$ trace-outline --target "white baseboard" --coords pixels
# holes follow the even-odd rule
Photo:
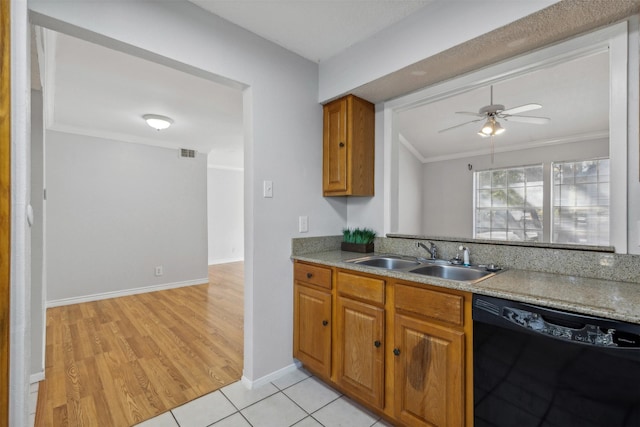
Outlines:
[[[45,375],[44,371],[42,371],[30,375],[30,379],[29,381],[31,386],[36,385],[36,391],[37,389],[37,384],[45,379]]]
[[[296,361],[290,365],[271,373],[256,380],[250,380],[243,375],[241,379],[242,384],[248,389],[258,388],[263,385],[267,384],[280,378],[298,369],[302,365]]]
[[[195,285],[205,284],[209,282],[208,278],[201,278],[192,280],[156,285],[142,287],[102,293],[83,296],[47,301],[46,306],[48,308],[68,305],[86,302],[96,301],[106,299],[132,295],[176,288]]]
[[[237,258],[215,259],[209,259],[208,264],[209,265],[214,265],[228,263],[244,261],[244,257],[239,257]]]

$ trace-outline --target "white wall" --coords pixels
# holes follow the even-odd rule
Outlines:
[[[47,230],[46,254],[47,264],[47,298],[49,303],[73,302],[82,297],[126,292],[130,289],[193,281],[200,283],[207,281],[206,155],[200,154],[194,159],[180,158],[177,151],[143,145],[50,131],[46,134]],[[155,276],[155,266],[163,266],[164,274],[159,277]]]
[[[422,234],[422,221],[428,219],[425,212],[429,215],[430,211],[423,211],[423,187],[426,185],[434,186],[434,183],[424,183],[423,174],[423,165],[419,159],[403,144],[398,144],[398,186],[399,190],[398,195],[398,223],[401,229],[404,234]]]
[[[34,378],[44,379],[44,339],[46,323],[44,300],[43,278],[44,258],[44,201],[43,197],[44,179],[44,141],[42,92],[31,90],[31,162],[30,166],[31,178],[31,203],[34,214],[34,222],[31,228],[31,352],[31,369],[32,383]]]
[[[318,102],[318,66],[257,36],[212,15],[185,1],[163,2],[93,2],[35,1],[29,3],[33,23],[192,72],[197,71],[234,80],[248,86],[244,93],[245,161],[245,336],[244,378],[255,381],[292,363],[292,266],[290,259],[291,237],[297,237],[339,234],[347,219],[346,201],[342,199],[324,199],[321,192],[322,109]],[[310,232],[302,235],[297,232],[298,215],[309,215]],[[262,198],[262,182],[265,178],[273,181],[274,197],[269,199]]]
[[[243,181],[244,171],[207,167],[208,249],[208,265],[244,260],[244,202]]]
[[[436,0],[397,23],[354,45],[337,55],[320,63],[319,100],[324,102],[354,89],[358,87],[457,45],[494,30],[556,3],[559,0],[540,0],[518,1],[507,0],[465,1]]]
[[[424,164],[424,179],[423,194],[424,212],[422,228],[422,234],[432,236],[471,238],[473,233],[473,172],[484,170],[544,163],[550,164],[551,161],[578,160],[609,156],[609,143],[607,139],[579,142],[509,152],[495,153],[493,164],[490,155],[429,163]],[[468,164],[472,164],[473,170],[469,171]]]

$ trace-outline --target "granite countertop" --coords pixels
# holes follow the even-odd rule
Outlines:
[[[349,263],[347,261],[369,255],[335,250],[294,256],[291,259],[310,262],[404,280],[502,298],[600,317],[640,324],[640,286],[636,283],[623,282],[513,269],[509,269],[494,276],[474,284],[430,277],[399,271],[388,270]]]

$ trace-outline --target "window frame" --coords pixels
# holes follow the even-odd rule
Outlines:
[[[474,171],[472,189],[472,233],[474,239],[487,240],[499,242],[540,243],[585,246],[608,246],[612,245],[613,224],[611,194],[613,190],[611,179],[611,158],[602,156],[592,158],[555,161],[545,161],[533,164],[510,166],[502,166],[497,168]],[[478,195],[480,190],[478,180],[479,174],[483,172],[504,171],[533,167],[540,166],[542,177],[542,218],[540,218],[542,230],[541,239],[536,241],[528,240],[515,240],[478,237],[477,216],[478,210],[483,208],[478,205]],[[607,183],[609,187],[608,220],[608,243],[590,243],[560,242],[554,241],[554,211],[555,207],[554,196],[555,179],[554,174],[554,165],[594,161],[609,160],[609,179]],[[508,212],[509,208],[507,203],[504,208]],[[494,191],[493,182],[490,189]],[[505,233],[509,233],[508,225]],[[488,230],[492,233],[493,227]],[[527,232],[525,227],[522,232]],[[600,184],[599,178],[596,183]],[[509,188],[507,183],[505,189]],[[493,205],[489,209],[493,210]]]
[[[544,208],[547,201],[547,195],[545,177],[545,162],[532,164],[507,166],[491,169],[486,169],[474,171],[473,176],[473,180],[472,191],[473,195],[472,210],[472,234],[474,239],[508,242],[520,242],[529,243],[548,242],[546,238],[548,234],[546,225],[547,209]],[[477,237],[477,218],[478,210],[483,208],[478,206],[478,194],[480,189],[478,186],[478,178],[479,174],[484,172],[505,171],[520,169],[532,168],[533,167],[539,167],[541,176],[542,204],[540,207],[543,213],[539,219],[541,236],[541,240],[518,240],[502,239]],[[507,200],[504,209],[508,212],[510,211]],[[509,233],[508,221],[507,219],[506,237]],[[508,191],[509,187],[508,182],[504,188]],[[493,226],[488,230],[493,233]],[[526,227],[521,230],[526,234]],[[492,182],[491,191],[493,191],[494,187]],[[491,205],[490,210],[496,210]],[[525,183],[524,187],[527,187]]]
[[[550,217],[549,242],[559,244],[568,244],[584,246],[610,246],[612,237],[612,211],[611,194],[613,190],[611,183],[611,161],[610,157],[596,157],[598,158],[570,160],[554,161],[550,163],[549,184],[550,182],[550,207],[549,211]],[[609,174],[606,183],[608,186],[608,199],[607,209],[608,213],[607,232],[608,242],[592,242],[588,243],[570,242],[557,241],[554,239],[555,215],[555,210],[562,205],[556,206],[555,201],[556,182],[555,181],[554,169],[555,165],[572,164],[586,162],[599,162],[604,160],[608,160]],[[605,182],[600,181],[600,173],[598,173],[595,182],[590,183],[599,185]],[[585,209],[595,209],[595,205],[584,206]],[[566,205],[565,207],[579,208],[580,206],[576,205],[572,206]],[[561,185],[571,185],[569,184],[558,184]],[[575,233],[575,228],[573,232]]]

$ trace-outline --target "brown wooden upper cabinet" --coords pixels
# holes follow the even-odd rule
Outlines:
[[[323,196],[374,196],[374,105],[353,95],[349,95],[324,105],[323,156]]]

